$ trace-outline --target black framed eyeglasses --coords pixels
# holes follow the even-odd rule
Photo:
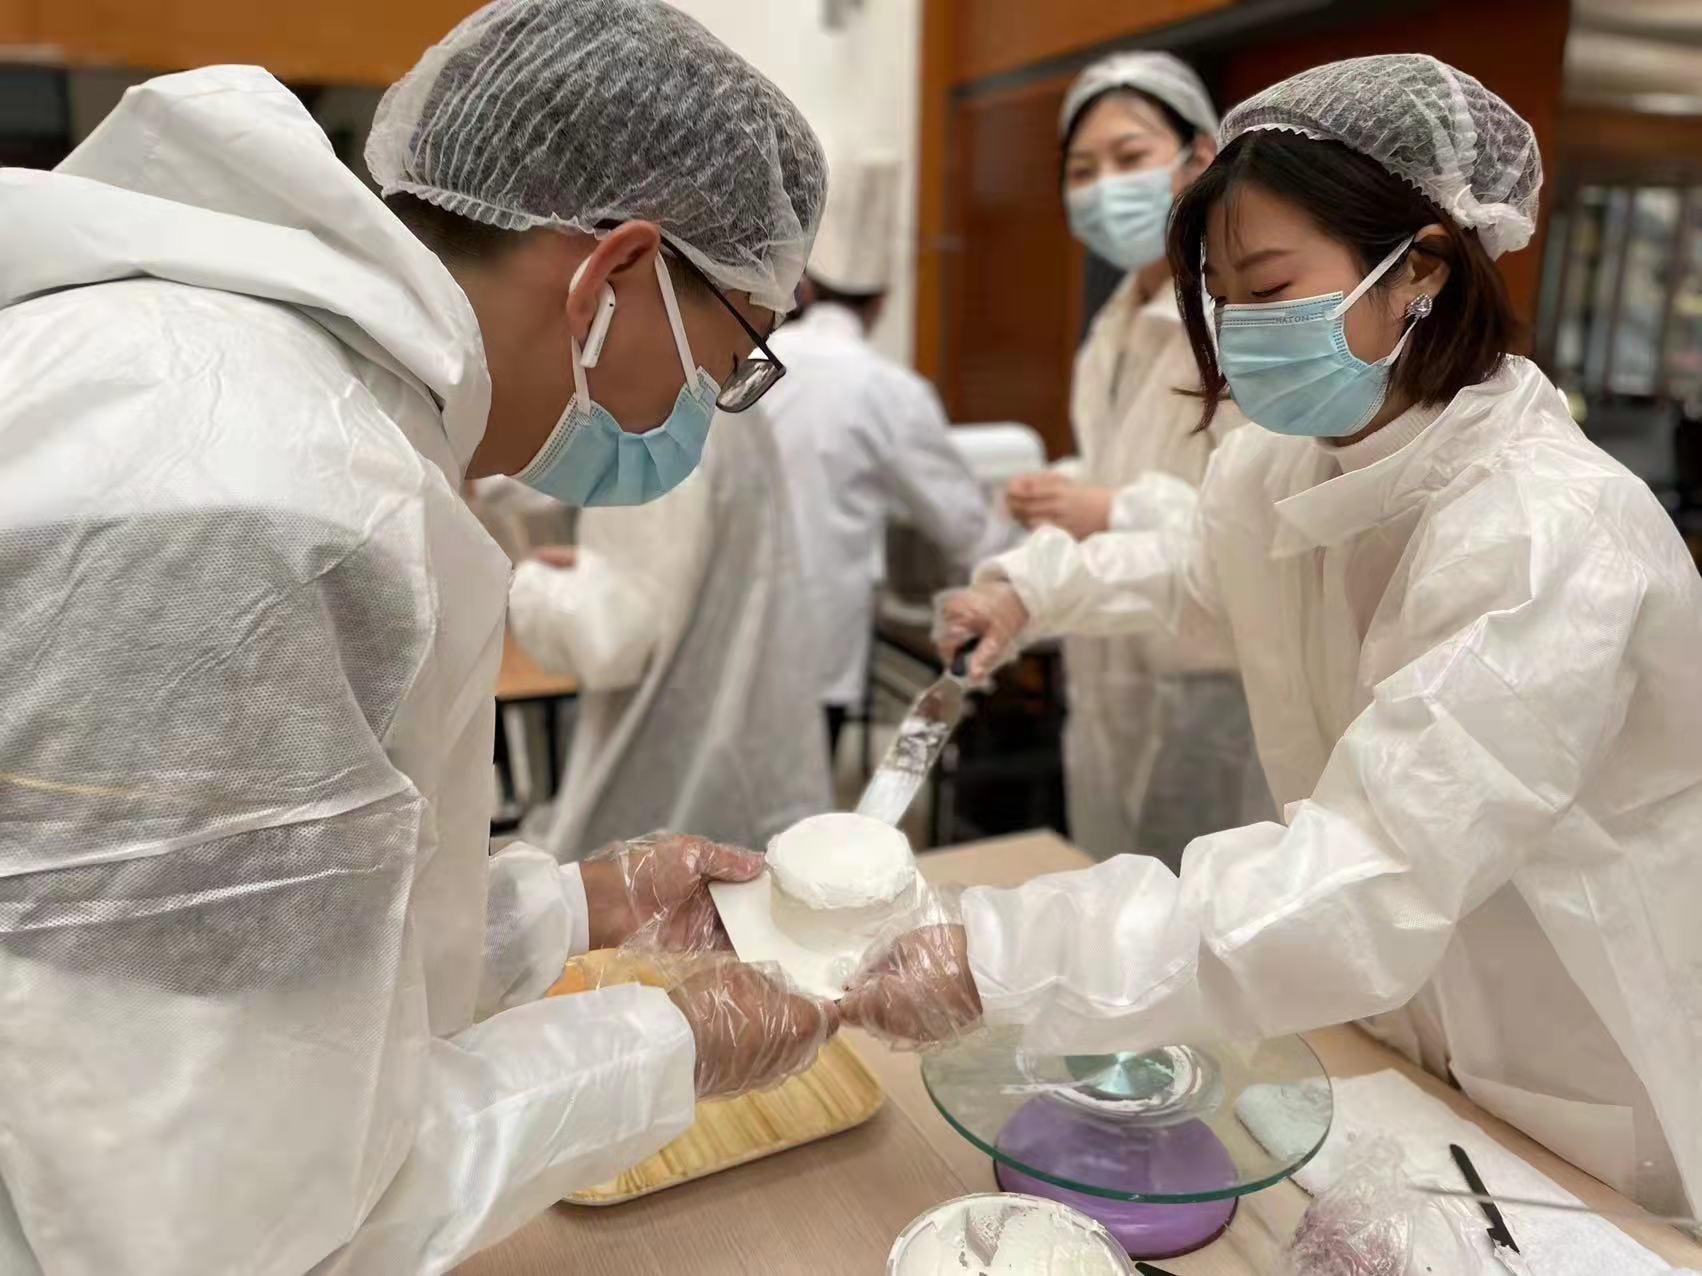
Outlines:
[[[663,242],[670,258],[681,265],[708,290],[736,321],[757,347],[761,356],[752,355],[738,358],[716,401],[717,407],[724,412],[739,413],[753,407],[786,373],[786,368],[770,348],[766,340],[748,321],[732,301],[680,248],[663,236]]]
[[[745,356],[736,360],[733,370],[721,387],[716,403],[717,408],[727,413],[740,413],[755,405],[786,373],[785,367],[768,345],[766,340],[747,320],[730,298],[674,243],[664,233],[661,240],[668,257],[681,265],[716,298],[750,338],[762,356]],[[598,231],[612,230],[622,223],[617,220],[598,222]]]

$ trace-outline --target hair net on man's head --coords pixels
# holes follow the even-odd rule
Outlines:
[[[1543,168],[1531,125],[1478,80],[1426,54],[1399,54],[1364,57],[1323,65],[1276,84],[1233,108],[1225,118],[1220,139],[1225,146],[1245,132],[1273,128],[1341,143],[1365,155],[1414,186],[1461,226],[1475,229],[1491,257],[1524,247],[1534,235]]]
[[[779,312],[790,309],[824,203],[827,168],[822,148],[802,114],[776,87],[693,20],[659,0],[497,0],[465,19],[384,95],[366,148],[367,165],[385,194],[406,192],[461,216],[508,229],[547,227],[588,231],[608,220],[652,220],[715,281]]]
[[[1060,115],[1059,136],[1066,136],[1082,108],[1108,90],[1122,88],[1142,92],[1161,101],[1201,132],[1215,134],[1220,124],[1209,93],[1194,70],[1174,55],[1157,51],[1128,51],[1108,56],[1085,69],[1069,87]]]

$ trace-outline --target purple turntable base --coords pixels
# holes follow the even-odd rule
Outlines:
[[[1075,1111],[1047,1098],[1036,1098],[1019,1109],[999,1133],[1000,1156],[1023,1165],[1045,1166],[1050,1177],[1076,1182],[1111,1184],[1132,1195],[1189,1196],[1234,1192],[1239,1174],[1227,1151],[1208,1126],[1196,1119],[1152,1129],[1132,1138],[1129,1126]],[[1236,1196],[1185,1203],[1155,1203],[1115,1199],[1066,1188],[1024,1172],[999,1159],[995,1167],[997,1181],[1002,1190],[1026,1193],[1067,1204],[1104,1224],[1132,1258],[1161,1259],[1191,1252],[1213,1241],[1227,1229],[1237,1210]]]

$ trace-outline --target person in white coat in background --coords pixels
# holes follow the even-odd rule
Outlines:
[[[1189,66],[1168,52],[1134,51],[1114,54],[1085,69],[1066,94],[1060,118],[1063,188],[1072,234],[1097,256],[1127,273],[1094,320],[1076,360],[1070,407],[1078,455],[1009,485],[1009,509],[1024,525],[1058,527],[1079,540],[1106,530],[1138,530],[1146,514],[1133,485],[1152,472],[1198,487],[1214,446],[1245,420],[1231,404],[1201,430],[1197,400],[1183,393],[1199,382],[1163,245],[1172,200],[1203,172],[1216,153],[1217,115],[1205,86]],[[1191,837],[1269,815],[1272,803],[1255,755],[1246,701],[1231,648],[1212,644],[1169,645],[1149,637],[1070,635],[1063,642],[1069,712],[1065,732],[1066,795],[1071,840],[1098,859],[1134,850],[1160,856],[1174,869]]]
[[[948,644],[978,632],[983,673],[1011,642],[1045,632],[1140,632],[1234,641],[1249,692],[1262,760],[1285,817],[1196,839],[1176,875],[1147,857],[1127,856],[1011,890],[970,890],[961,923],[916,930],[881,957],[844,1005],[846,1016],[912,1038],[945,1038],[976,1017],[1026,1024],[1041,1048],[1141,1050],[1169,1042],[1270,1037],[1354,1019],[1552,1150],[1663,1214],[1702,1207],[1702,859],[1695,853],[1702,820],[1702,581],[1670,519],[1647,486],[1585,438],[1540,370],[1506,351],[1518,326],[1492,257],[1523,247],[1536,230],[1541,164],[1531,127],[1478,81],[1426,55],[1389,55],[1325,65],[1267,89],[1227,115],[1219,158],[1179,202],[1168,241],[1210,413],[1227,389],[1258,428],[1239,429],[1216,453],[1201,490],[1152,474],[1136,489],[1153,526],[1086,540],[1044,531],[945,608]]]
[[[826,211],[806,275],[803,314],[778,331],[772,344],[789,372],[765,402],[779,449],[817,636],[815,651],[798,655],[819,660],[814,693],[826,716],[831,755],[850,707],[863,702],[877,589],[883,574],[886,524],[894,515],[905,515],[966,578],[977,562],[1012,542],[1014,528],[991,504],[952,442],[948,420],[935,390],[924,378],[879,352],[868,340],[890,287],[898,180],[897,164],[880,158],[836,164]]]
[[[579,859],[637,829],[684,829],[735,846],[764,846],[772,835],[832,805],[812,669],[799,657],[814,650],[816,639],[794,542],[789,496],[765,404],[713,424],[700,469],[666,496],[644,506],[589,508],[579,515],[576,546],[537,546],[517,568],[510,591],[509,621],[519,645],[543,668],[579,680],[578,710],[564,776],[554,801],[526,817],[521,836],[564,861]]]
[[[631,845],[581,869],[524,846],[489,856],[495,681],[509,566],[459,496],[465,477],[506,471],[583,500],[646,499],[688,474],[716,402],[740,408],[776,375],[746,357],[790,303],[823,197],[826,164],[808,125],[781,93],[689,19],[655,0],[517,0],[474,13],[383,99],[367,157],[395,212],[345,168],[293,94],[257,67],[209,67],[140,85],[55,172],[0,172],[0,764],[0,1272],[31,1273],[441,1273],[571,1191],[614,1175],[688,1128],[697,1097],[769,1084],[807,1064],[836,1021],[833,1011],[734,961],[700,958],[667,989],[633,985],[541,1000],[574,952],[643,938],[679,944],[713,927],[704,878],[755,876],[757,857],[686,839]]]

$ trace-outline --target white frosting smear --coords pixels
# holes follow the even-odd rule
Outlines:
[[[899,830],[881,821],[852,813],[830,813],[807,818],[771,839],[766,860],[777,886],[785,896],[812,909],[861,909],[893,901],[911,887],[915,879],[915,861],[906,838]]]
[[[894,1249],[891,1270],[898,1276],[1124,1276],[1132,1269],[1102,1226],[1064,1205],[1031,1197],[1008,1194],[976,1196],[948,1202],[914,1224]]]

